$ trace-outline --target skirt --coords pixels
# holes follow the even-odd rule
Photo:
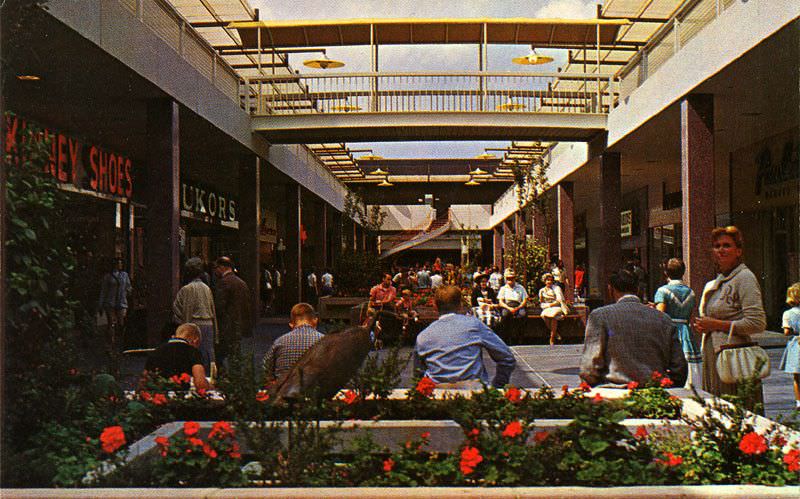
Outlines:
[[[787,344],[781,359],[779,369],[791,374],[800,374],[800,336],[793,336]]]
[[[685,357],[688,363],[698,363],[702,362],[702,355],[694,340],[691,329],[689,327],[686,321],[672,320],[677,330],[678,334]]]

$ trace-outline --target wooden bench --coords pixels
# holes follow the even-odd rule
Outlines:
[[[559,321],[558,330],[559,334],[562,338],[581,339],[585,336],[585,332],[589,309],[585,306],[579,305],[577,306],[572,306],[569,314],[561,317]],[[549,339],[549,331],[546,327],[544,321],[541,317],[541,309],[537,308],[528,308],[528,318],[524,339],[540,338],[545,339]]]

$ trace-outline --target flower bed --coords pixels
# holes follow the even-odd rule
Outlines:
[[[424,412],[425,406],[440,406],[453,420],[353,420],[359,406],[371,407],[354,392],[345,392],[325,410],[337,411],[334,420],[321,421],[318,406],[298,405],[287,420],[230,424],[223,422],[172,422],[135,443],[124,455],[115,450],[111,451],[127,464],[98,482],[190,486],[240,486],[248,483],[266,486],[566,486],[585,485],[598,486],[730,483],[747,483],[777,485],[797,484],[800,462],[799,435],[729,404],[705,406],[703,401],[681,398],[666,389],[669,383],[656,379],[646,387],[630,386],[630,390],[566,388],[558,398],[549,390],[531,393],[511,387],[503,392],[488,388],[470,395],[440,390],[424,379],[401,400],[374,400],[374,404],[401,404]],[[534,413],[546,406],[571,409],[568,419],[554,420]],[[631,408],[644,407],[657,414],[654,419],[640,420],[631,418]],[[254,400],[264,415],[273,408],[262,396]],[[121,441],[114,429],[115,442]]]

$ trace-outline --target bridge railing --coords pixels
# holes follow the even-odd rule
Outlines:
[[[245,81],[244,107],[257,115],[336,113],[481,112],[499,112],[606,113],[614,106],[618,92],[618,83],[612,75],[569,73],[469,72],[457,73],[341,73],[276,75]],[[552,88],[556,81],[563,82],[558,86],[570,88]]]

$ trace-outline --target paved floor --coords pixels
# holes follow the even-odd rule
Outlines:
[[[536,388],[546,385],[553,386],[558,392],[564,384],[574,388],[579,384],[578,369],[582,349],[582,345],[526,345],[511,347],[517,358],[517,368],[512,375],[511,383],[520,387]],[[771,418],[791,412],[794,407],[791,376],[777,369],[783,350],[780,342],[772,341],[767,348],[772,366],[772,374],[764,382],[765,405],[766,415]],[[253,360],[259,368],[264,355],[275,338],[288,331],[288,320],[284,318],[274,318],[260,321],[254,336],[245,342],[245,348],[253,352]],[[127,385],[132,384],[143,367],[144,361],[142,356],[126,358],[122,371]],[[412,367],[410,362],[402,374],[400,383],[402,388],[411,387]],[[487,368],[492,376],[494,371],[494,362],[485,354]],[[386,350],[373,353],[373,355],[384,355]],[[403,350],[410,354],[411,348]]]

